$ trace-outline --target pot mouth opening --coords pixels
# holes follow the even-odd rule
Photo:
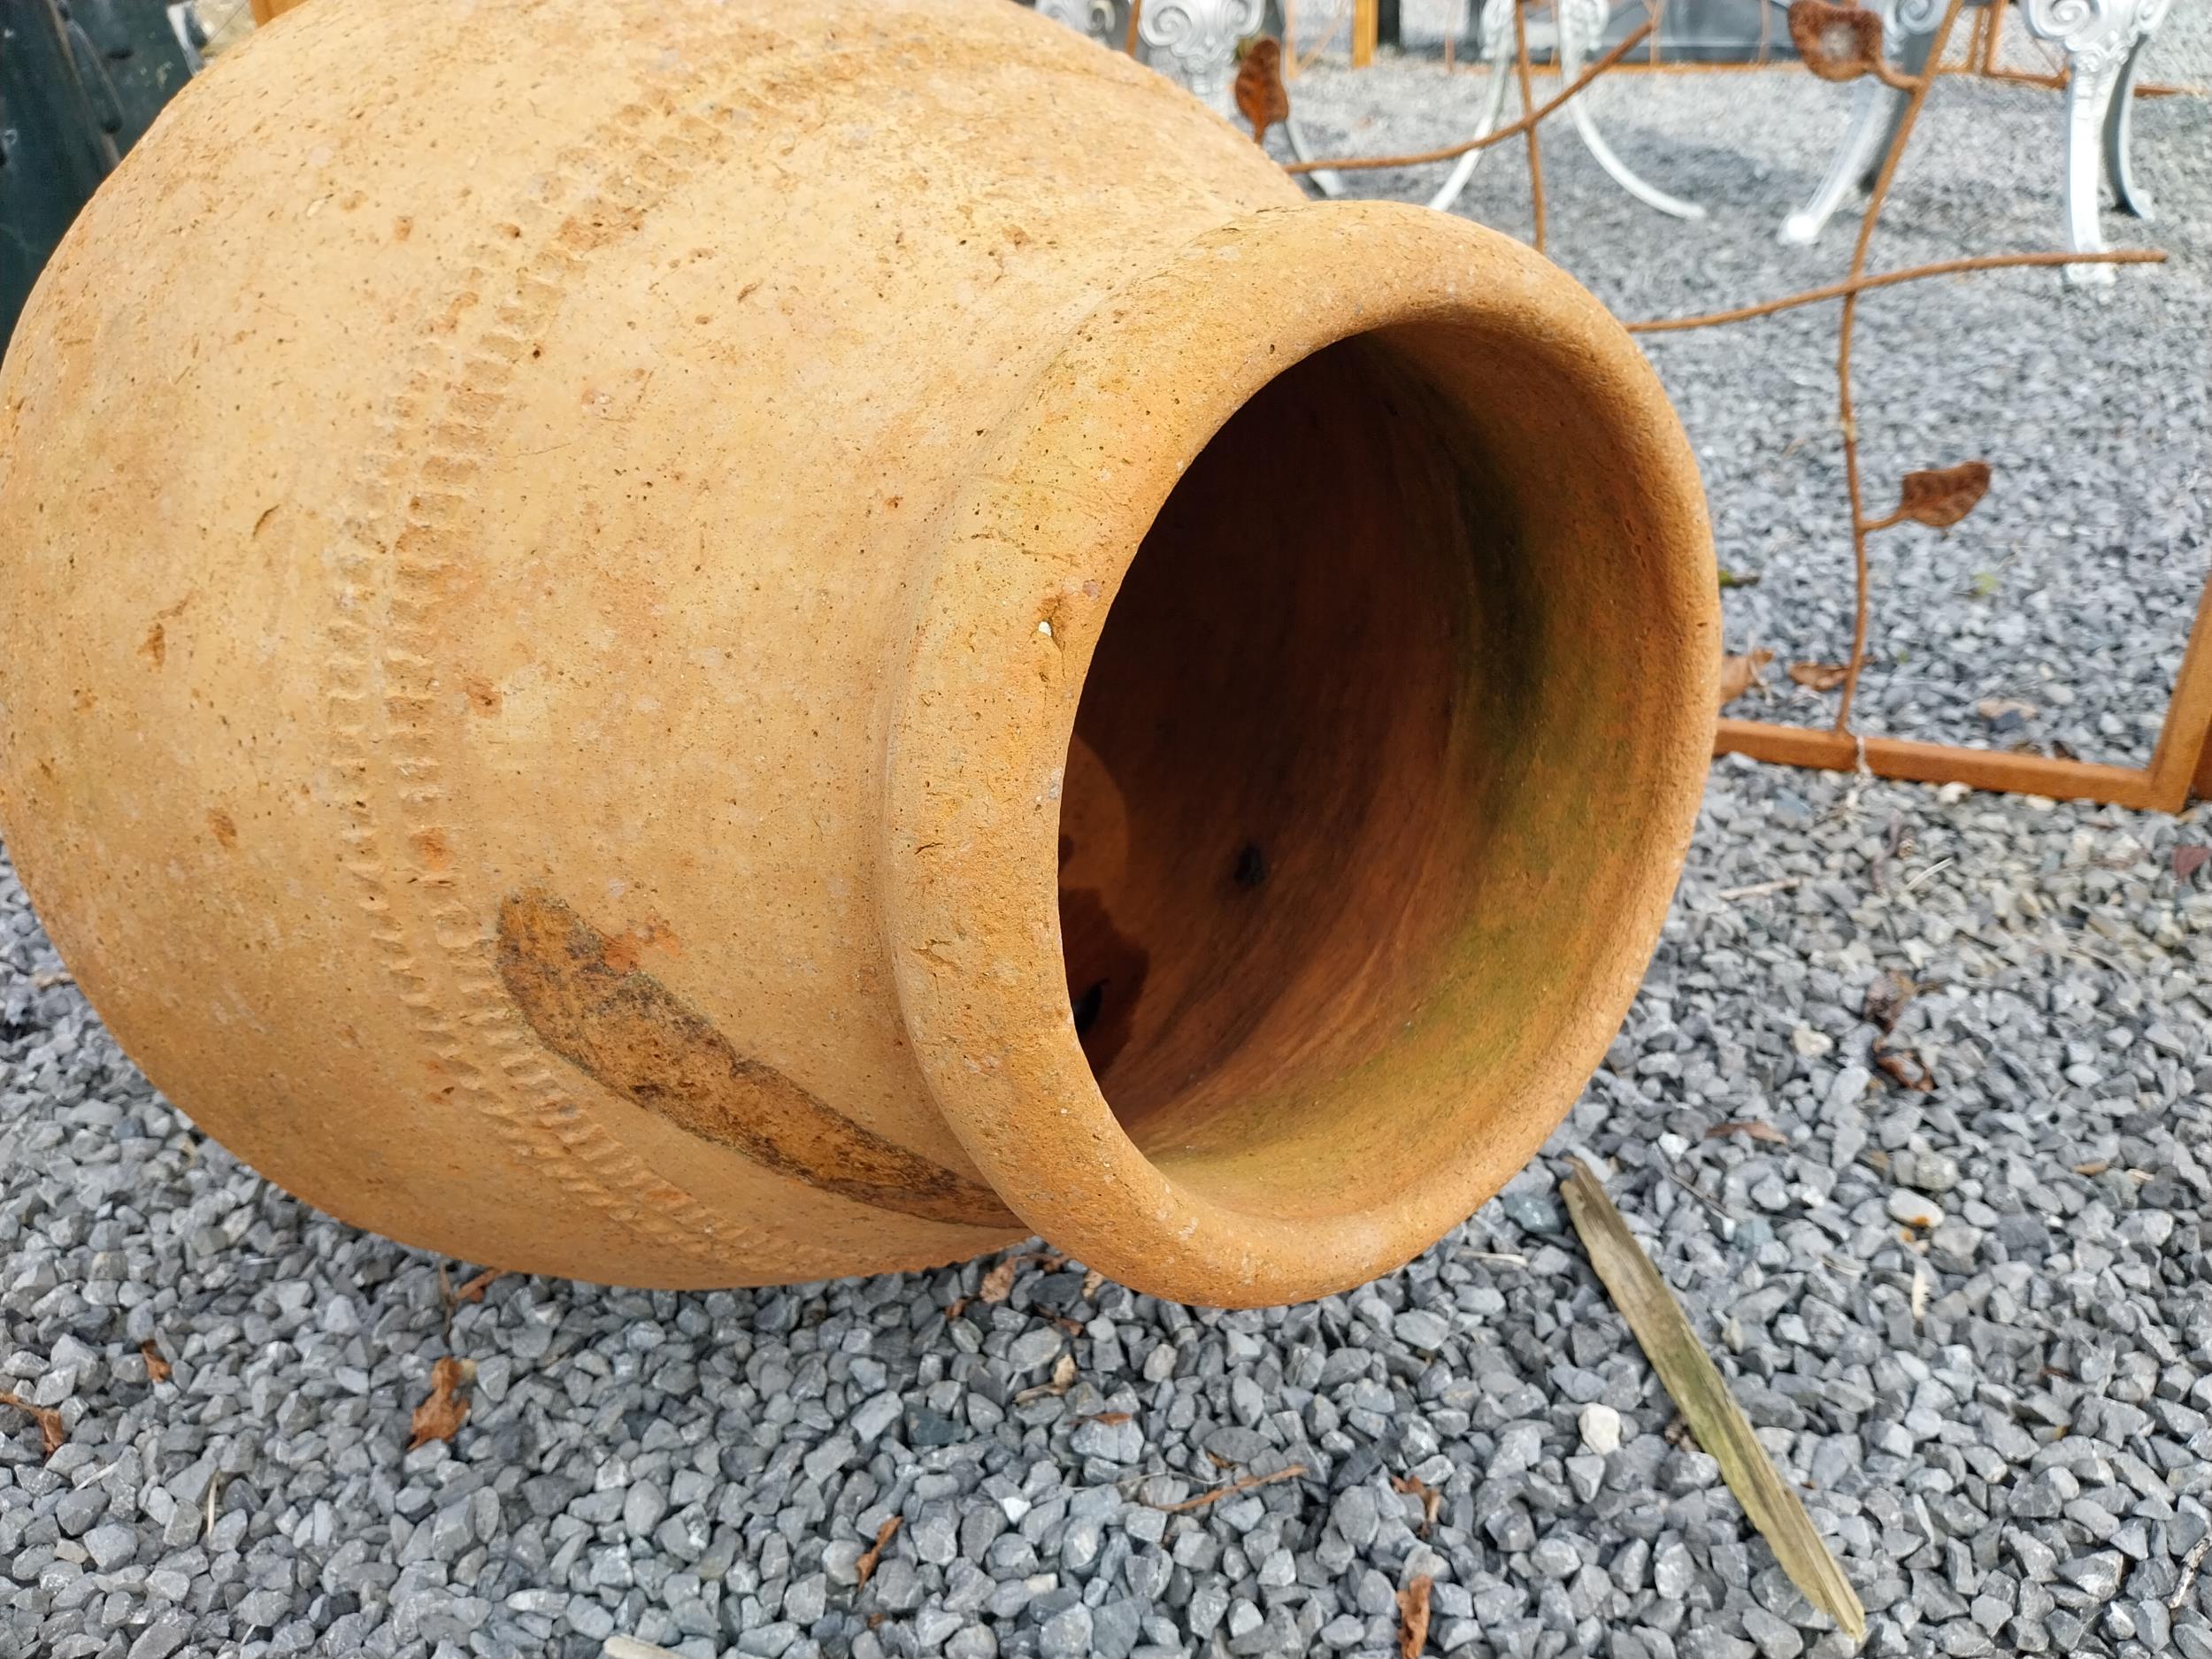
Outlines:
[[[1517,245],[1439,216],[1367,205],[1261,214],[1267,234],[1228,239],[1247,283],[1271,240],[1320,293],[1284,323],[1224,304],[1190,261],[1094,320],[1016,421],[955,545],[990,549],[948,563],[962,603],[1015,610],[1025,648],[996,662],[971,638],[950,675],[926,611],[905,707],[931,734],[894,764],[893,787],[938,799],[900,819],[910,856],[887,911],[893,937],[960,933],[930,967],[900,957],[901,1002],[941,1110],[1009,1207],[1056,1243],[1129,1284],[1187,1300],[1244,1306],[1328,1293],[1395,1266],[1454,1226],[1531,1157],[1577,1096],[1626,1010],[1670,900],[1710,745],[1716,593],[1694,465],[1648,367],[1594,302]],[[984,733],[1017,762],[994,781],[972,775]],[[957,750],[971,781],[947,786]]]

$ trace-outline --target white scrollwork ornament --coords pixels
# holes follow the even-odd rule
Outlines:
[[[1113,38],[1116,14],[1110,0],[1035,0],[1035,9],[1040,14],[1072,28],[1103,44],[1117,44]]]
[[[1202,100],[1226,111],[1237,42],[1258,29],[1265,0],[1146,0],[1139,21],[1139,38],[1153,67],[1163,69]]]
[[[2072,73],[2093,77],[2119,65],[2140,32],[2141,8],[2137,0],[2025,0],[2024,10],[2032,34],[2061,46],[2066,51]]]

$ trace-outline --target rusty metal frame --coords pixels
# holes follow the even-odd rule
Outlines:
[[[1718,723],[1714,750],[1789,764],[2073,799],[2154,810],[2178,811],[2195,795],[2212,795],[2212,581],[2201,589],[2190,637],[2149,765],[2140,768],[1862,734],[1850,726],[1855,695],[1866,661],[1870,617],[1869,535],[1911,516],[1905,506],[1878,520],[1867,516],[1860,477],[1850,367],[1853,329],[1869,243],[1901,155],[1935,81],[1965,0],[1949,0],[1934,35],[1925,71],[1904,81],[1910,93],[1865,211],[1843,293],[1838,358],[1839,419],[1850,509],[1855,586],[1854,635],[1836,720],[1828,730],[1723,718]],[[1633,333],[1735,320],[1793,303],[1787,299],[1698,319],[1629,326]],[[1968,50],[1988,59],[1997,28],[1993,23]],[[1850,67],[1891,79],[1886,65],[1875,62]]]
[[[2182,810],[2192,799],[2212,799],[2212,585],[2208,585],[2199,602],[2192,632],[2150,763],[2142,768],[1861,734],[1845,727],[1815,728],[1724,717],[1717,725],[1715,754],[1741,753],[1756,759],[1810,769],[1850,772],[1863,769],[1878,776],[1927,783],[1959,782],[1980,789],[2078,800],[2168,813]]]

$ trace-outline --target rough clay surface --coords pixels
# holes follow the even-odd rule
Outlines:
[[[447,1313],[434,1261],[319,1218],[200,1141],[120,1056],[65,978],[10,879],[0,885],[0,1385],[61,1411],[70,1440],[49,1460],[27,1419],[0,1407],[0,1653],[50,1655],[595,1655],[611,1634],[699,1656],[1393,1652],[1395,1589],[1412,1574],[1434,1578],[1429,1652],[1740,1659],[1838,1654],[1698,1453],[1668,1438],[1672,1412],[1563,1227],[1548,1157],[1444,1245],[1363,1292],[1287,1310],[1221,1316],[1164,1305],[1029,1262],[1000,1306],[974,1302],[985,1268],[756,1293],[635,1295],[511,1278]],[[1595,1154],[1867,1601],[1875,1655],[2211,1655],[2212,1440],[2210,872],[2177,884],[2170,855],[2212,825],[1724,764],[1717,771],[1674,921],[1623,1038],[1551,1150]],[[1889,639],[1976,640],[1972,688],[1886,678],[1879,707],[1916,685],[1930,729],[1967,734],[1981,686],[2040,680],[2047,620],[2078,654],[2045,737],[2155,709],[2203,560],[2186,433],[2205,427],[2201,296],[2187,267],[2128,278],[2104,308],[2031,275],[1891,297],[1868,352],[1874,471],[1988,452],[2007,488],[2080,534],[2030,541],[1985,601],[1959,574],[1998,545],[1993,516],[1896,561]],[[1552,146],[1555,234],[1568,265],[1624,310],[1652,312],[1767,293],[1840,268],[1839,232],[1808,256],[1773,248],[1766,228],[1809,186],[1832,95],[1800,80],[1642,80],[1617,94],[1616,142],[1657,180],[1724,205],[1702,234],[1626,209],[1566,138]],[[1811,320],[1658,354],[1707,465],[1728,565],[1794,564],[1731,601],[1768,643],[1833,649],[1834,481],[1789,438],[1826,445],[1825,334]],[[2032,92],[1945,88],[1978,116],[1908,180],[1885,259],[2048,242],[2056,105]],[[2177,250],[2212,221],[2202,104],[2141,110],[2142,163]],[[1870,1076],[1865,989],[1886,969],[1924,985],[1898,1028],[1938,1085],[1912,1094]],[[473,1362],[472,1413],[455,1442],[403,1451],[434,1358]],[[1309,1472],[1177,1516],[1153,1507],[1295,1463]],[[1478,175],[1469,209],[1517,225],[1503,157]],[[2064,384],[2114,412],[2154,397],[2133,423],[2055,413]],[[1410,66],[1347,86],[1379,104],[1434,75]],[[2105,343],[2107,367],[2062,367],[2075,329]],[[1430,130],[1409,111],[1360,133],[1376,145]],[[903,1519],[864,1589],[862,1552],[891,1516]],[[1741,1119],[1770,1123],[1787,1144],[1708,1133]],[[1394,1477],[1441,1494],[1431,1527]],[[2109,543],[2130,549],[2100,575],[2075,555]],[[2133,455],[2127,491],[2083,481]],[[1071,1355],[1073,1387],[1027,1398]],[[142,1342],[173,1368],[150,1385]]]

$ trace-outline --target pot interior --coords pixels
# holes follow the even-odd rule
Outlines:
[[[1671,794],[1634,741],[1640,708],[1682,693],[1686,668],[1637,627],[1634,508],[1602,476],[1620,434],[1555,361],[1526,342],[1444,325],[1410,325],[1340,341],[1287,369],[1227,419],[1163,503],[1113,601],[1082,688],[1061,803],[1059,904],[1071,1020],[1102,1092],[1140,1151],[1220,1202],[1283,1214],[1339,1215],[1386,1200],[1413,1159],[1532,1110],[1562,1115],[1596,1056],[1566,1057],[1578,1073],[1562,1086],[1552,1039],[1596,995],[1624,1005],[1651,941],[1609,913],[1655,882],[1671,887],[1681,852],[1671,828],[1639,835],[1646,799]]]

